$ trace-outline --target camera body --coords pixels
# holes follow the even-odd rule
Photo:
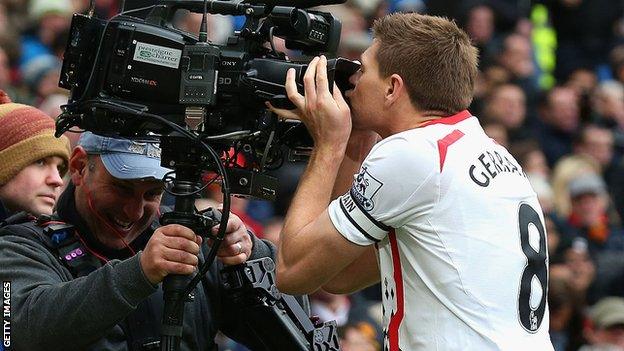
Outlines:
[[[358,63],[335,57],[340,37],[341,23],[328,13],[291,7],[232,1],[206,1],[206,12],[227,15],[242,15],[246,17],[245,25],[222,45],[213,44],[195,35],[175,28],[171,21],[177,10],[203,13],[204,0],[176,1],[162,0],[144,17],[134,16],[134,11],[125,11],[107,21],[80,14],[74,15],[64,58],[59,85],[71,91],[69,101],[57,122],[57,130],[64,131],[73,126],[97,133],[129,137],[168,134],[172,130],[162,123],[145,117],[145,113],[156,114],[171,122],[195,132],[220,153],[235,147],[247,150],[251,168],[257,169],[274,167],[284,161],[283,146],[289,147],[289,160],[308,154],[313,145],[303,125],[297,121],[280,121],[266,109],[266,100],[278,107],[293,108],[286,95],[284,84],[287,69],[296,69],[298,89],[303,93],[302,77],[312,56],[323,54],[329,58],[328,77],[331,85],[335,82],[344,90],[349,88],[349,76],[359,68]],[[275,37],[283,38],[287,48],[301,51],[301,56],[292,60],[274,49],[273,41]]]

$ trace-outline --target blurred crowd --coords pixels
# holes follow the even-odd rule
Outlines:
[[[539,197],[547,226],[550,269],[549,300],[551,335],[556,351],[624,350],[624,156],[624,2],[613,0],[484,0],[349,0],[345,4],[322,7],[342,21],[342,34],[339,56],[355,59],[373,42],[369,28],[376,17],[395,11],[410,11],[446,16],[455,19],[468,33],[480,52],[480,70],[471,112],[479,118],[489,136],[509,149],[521,164]],[[88,12],[89,0],[1,0],[0,5],[0,86],[14,101],[37,107],[52,117],[59,116],[61,105],[67,102],[68,92],[57,85],[73,12]],[[375,286],[350,296],[337,296],[320,291],[311,296],[313,313],[323,320],[336,320],[340,327],[343,350],[380,350],[381,289]],[[273,203],[236,198],[231,208],[261,237],[277,241],[283,217],[304,165],[288,164],[274,172],[280,179],[279,200]],[[209,35],[212,42],[221,43],[242,23],[240,18],[209,16]],[[198,32],[201,16],[183,11],[175,16],[174,26],[185,31]],[[119,12],[122,0],[95,0],[94,14],[100,18],[109,18]],[[220,201],[219,189],[211,189],[197,206],[212,206]],[[239,345],[227,344],[232,350],[243,350]],[[125,6],[130,7],[134,2],[127,0]]]

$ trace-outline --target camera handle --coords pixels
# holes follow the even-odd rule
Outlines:
[[[185,1],[173,0],[161,0],[152,10],[147,16],[146,19],[149,23],[153,23],[159,25],[165,25],[172,22],[173,17],[177,10],[187,10],[194,13],[203,13],[204,9],[204,0],[189,0]],[[267,10],[266,5],[255,5],[240,1],[207,1],[207,5],[208,13],[215,14],[239,16],[249,16],[258,18],[266,16]]]
[[[224,211],[222,215],[217,211],[206,211],[199,214],[195,207],[196,195],[202,190],[201,170],[205,168],[207,158],[200,152],[200,148],[192,141],[176,133],[170,135],[161,137],[161,143],[162,151],[161,164],[166,167],[173,168],[175,172],[175,177],[172,181],[172,185],[168,192],[175,196],[174,210],[163,214],[160,219],[161,225],[174,224],[179,224],[187,227],[206,238],[209,234],[212,227],[221,223],[218,236],[211,236],[213,243],[204,264],[195,277],[180,275],[168,275],[163,282],[163,293],[164,303],[161,336],[161,351],[178,351],[183,330],[184,305],[188,299],[188,294],[213,262],[216,256],[216,252],[224,237],[225,228],[229,215],[229,203],[224,202]]]

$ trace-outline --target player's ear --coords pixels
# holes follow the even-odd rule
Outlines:
[[[386,79],[385,94],[385,102],[387,105],[391,105],[400,98],[403,93],[405,93],[404,89],[405,85],[403,80],[401,76],[397,74],[393,74]]]

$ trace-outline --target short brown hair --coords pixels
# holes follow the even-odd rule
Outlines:
[[[472,101],[474,90],[474,83],[477,75],[478,51],[472,44],[468,35],[453,22],[446,18],[412,13],[394,13],[375,20],[373,27],[374,36],[380,43],[377,54],[380,75],[384,78],[396,73],[404,79],[411,102],[420,110],[436,110],[453,114],[467,108]]]

